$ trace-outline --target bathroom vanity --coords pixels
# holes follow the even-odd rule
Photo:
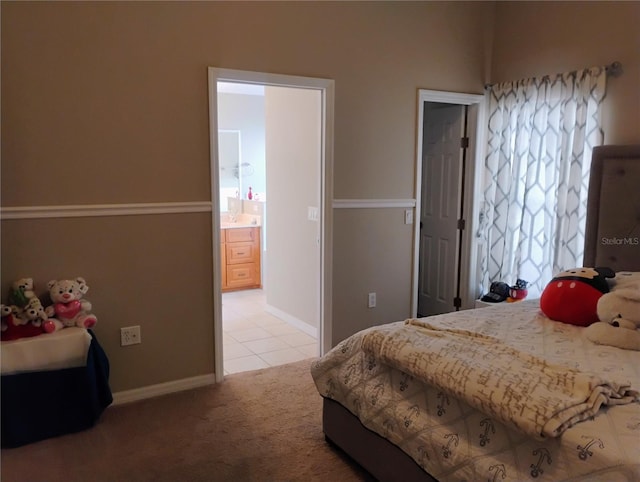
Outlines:
[[[249,226],[241,225],[237,226],[223,225],[221,230],[222,292],[253,288],[261,288],[260,233],[260,226]]]

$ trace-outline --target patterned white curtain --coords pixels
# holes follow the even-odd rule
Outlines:
[[[480,255],[483,291],[487,291],[491,281],[504,281],[512,286],[518,277],[529,282],[529,297],[539,295],[555,273],[582,265],[583,258],[586,205],[592,148],[602,143],[601,106],[606,90],[606,69],[602,66],[548,77],[496,84],[488,89],[488,143],[485,163],[483,221],[480,232],[484,238],[484,252]]]

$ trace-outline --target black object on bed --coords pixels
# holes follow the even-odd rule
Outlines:
[[[1,382],[1,437],[2,447],[16,447],[48,438],[79,431],[92,427],[97,421],[104,410],[113,400],[108,381],[109,375],[109,361],[93,332],[88,330],[92,338],[89,348],[86,366],[48,371],[40,371],[3,375]]]

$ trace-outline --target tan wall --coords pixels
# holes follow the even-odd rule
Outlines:
[[[334,345],[356,331],[391,321],[400,321],[410,316],[411,286],[410,272],[412,268],[411,249],[413,226],[404,224],[404,210],[397,208],[372,209],[362,208],[351,209],[345,208],[334,210],[334,250],[335,256],[333,286],[334,317],[332,331],[332,344]],[[371,310],[367,306],[367,296],[368,292],[377,292],[377,307]]]
[[[637,142],[638,85],[637,34],[637,3],[595,4],[543,2],[535,5],[506,2],[299,2],[139,2],[1,2],[2,113],[2,206],[21,206],[210,200],[207,66],[335,79],[334,198],[413,198],[417,88],[480,93],[485,82],[517,78],[621,60],[626,73],[610,84],[607,135],[608,142]],[[53,278],[84,275],[92,288],[88,295],[99,318],[96,331],[112,362],[112,387],[117,391],[208,373],[213,370],[211,227],[209,215],[194,214],[2,222],[2,295],[13,279],[31,274],[41,285]],[[337,211],[334,221],[333,305],[334,341],[363,326],[409,315],[412,235],[397,209]],[[143,345],[119,348],[118,328],[141,323]],[[366,292],[378,292],[378,309],[366,310]],[[497,12],[496,47],[491,51],[495,8]],[[582,24],[594,41],[577,39]]]
[[[228,2],[1,2],[2,92],[2,206],[22,206],[210,200],[207,66],[335,79],[335,197],[340,198],[412,198],[417,88],[479,92],[487,78],[487,30],[493,11],[492,3],[344,2]],[[206,213],[197,215],[148,216],[36,221],[2,221],[2,294],[13,279],[31,274],[43,286],[50,278],[83,275],[91,286],[88,296],[99,319],[96,332],[112,362],[112,388],[118,391],[212,372],[211,222]],[[365,234],[340,218],[336,224],[335,277],[354,281],[336,291],[333,317],[352,332],[344,318],[364,305],[366,291],[377,290],[380,309],[364,315],[404,316],[409,310],[411,231],[381,230],[365,242],[392,249],[376,260],[350,259],[352,237],[357,242]],[[118,344],[119,327],[141,323],[143,345],[123,348]],[[376,225],[386,224],[388,212],[352,213],[358,219],[372,219]],[[364,263],[377,284],[372,288],[359,267]]]
[[[606,144],[625,144],[640,143],[640,2],[498,2],[496,10],[496,25],[491,79],[495,82],[519,79],[563,72],[620,61],[625,69],[621,77],[608,79],[608,90],[603,109],[603,124]]]
[[[27,276],[35,278],[37,295],[46,294],[46,283],[52,279],[72,279],[80,275],[86,279],[90,289],[84,297],[91,302],[98,321],[94,332],[110,358],[112,388],[117,391],[210,373],[213,369],[212,283],[211,216],[207,213],[161,215],[2,221],[2,277],[3,301],[12,280]],[[141,325],[142,344],[123,348],[119,346],[119,326]]]

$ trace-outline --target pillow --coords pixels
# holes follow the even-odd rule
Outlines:
[[[597,304],[600,297],[605,293],[609,292],[609,285],[606,278],[613,278],[616,274],[609,268],[595,268],[584,267],[568,270],[560,273],[551,280],[545,288],[540,299],[540,308],[549,319],[579,326],[586,326],[599,321],[597,310]]]

